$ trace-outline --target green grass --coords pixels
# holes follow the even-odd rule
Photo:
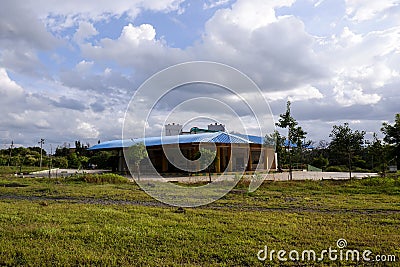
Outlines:
[[[122,183],[112,184],[113,180],[95,179],[89,182],[82,179],[17,178],[3,175],[0,179],[0,266],[89,266],[263,266],[267,265],[280,266],[278,261],[259,262],[256,253],[266,245],[271,249],[299,250],[312,249],[318,251],[334,247],[338,238],[346,238],[349,248],[361,250],[369,249],[375,253],[396,255],[399,263],[400,251],[400,186],[397,178],[371,178],[362,180],[344,181],[265,182],[256,192],[247,193],[247,182],[240,182],[233,191],[221,199],[205,207],[185,209],[185,212],[177,212],[176,208],[163,205],[147,195],[134,183]],[[355,265],[351,262],[325,262],[299,262],[305,266],[340,266]],[[286,266],[298,266],[299,263],[286,263]]]

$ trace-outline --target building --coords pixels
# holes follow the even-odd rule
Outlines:
[[[169,124],[165,125],[165,135],[167,136],[171,136],[178,135],[182,134],[182,130],[183,126],[179,124],[171,123],[173,124]]]
[[[258,165],[258,169],[268,169],[267,166],[271,165],[271,169],[276,169],[277,165],[277,158],[273,147],[267,147],[263,146],[264,139],[261,137],[237,134],[232,134],[224,132],[208,132],[195,134],[166,136],[162,137],[148,137],[140,139],[122,140],[116,140],[98,144],[90,148],[90,150],[117,150],[119,157],[118,172],[129,172],[124,158],[123,149],[131,146],[137,143],[144,143],[147,149],[149,159],[158,173],[184,173],[185,171],[176,167],[180,162],[171,163],[165,154],[163,150],[174,147],[178,147],[186,159],[192,159],[199,150],[199,145],[210,145],[215,146],[216,155],[216,159],[211,166],[211,171],[215,173],[245,171],[254,171]],[[146,170],[146,165],[150,163],[143,162],[141,170]]]
[[[220,124],[216,123],[214,124],[212,124],[208,125],[208,130],[210,131],[214,131],[219,132],[217,131],[225,132],[225,125]]]

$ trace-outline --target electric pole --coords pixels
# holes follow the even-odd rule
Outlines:
[[[49,161],[49,178],[51,178],[51,174],[52,164],[52,144],[50,144],[51,152],[50,150]]]
[[[11,162],[12,151],[14,144],[13,143],[13,139],[10,146],[10,150],[9,157],[8,166],[10,166]]]
[[[44,143],[44,141],[46,140],[42,139],[38,142],[40,145],[41,150],[40,157],[40,168],[42,168],[42,155],[43,151],[42,147]]]

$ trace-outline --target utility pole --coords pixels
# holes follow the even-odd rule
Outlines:
[[[42,147],[44,143],[44,141],[46,140],[42,139],[38,142],[40,145],[41,150],[40,157],[40,168],[42,168],[42,155],[43,151]]]
[[[11,161],[12,151],[14,144],[13,143],[13,139],[10,146],[10,150],[9,157],[8,166],[10,166]]]
[[[50,150],[49,161],[49,178],[51,178],[51,174],[52,164],[52,144],[50,144],[51,152]]]

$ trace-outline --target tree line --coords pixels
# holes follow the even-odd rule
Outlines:
[[[54,154],[48,152],[40,147],[13,147],[13,145],[9,148],[0,150],[0,166],[7,166],[20,167],[24,166],[35,167],[39,167],[40,165],[44,168],[62,168],[85,169],[89,168],[110,169],[116,170],[118,158],[116,152],[110,151],[90,151],[86,149],[91,145],[82,143],[78,139],[75,143],[75,148],[70,148],[70,145],[65,144],[56,148]],[[39,164],[41,160],[43,164]]]
[[[285,133],[281,134],[277,129],[271,136],[267,136],[267,140],[274,140],[276,145],[276,151],[278,154],[278,159],[279,169],[288,169],[291,177],[293,169],[302,169],[306,168],[310,165],[325,171],[342,171],[349,172],[350,178],[352,177],[352,172],[357,171],[370,172],[368,171],[378,172],[385,175],[390,165],[400,167],[400,114],[395,114],[395,121],[393,125],[386,123],[382,124],[381,131],[384,136],[382,140],[378,138],[378,134],[374,132],[372,140],[365,140],[366,131],[353,130],[347,122],[341,125],[333,125],[329,141],[324,140],[317,143],[306,139],[307,134],[292,115],[291,108],[291,102],[288,100],[285,113],[279,115],[279,120],[275,125]]]

